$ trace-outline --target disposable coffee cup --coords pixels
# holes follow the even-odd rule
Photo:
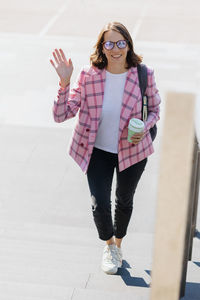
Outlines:
[[[144,131],[144,122],[142,120],[135,118],[131,118],[133,119],[130,119],[128,127],[128,140],[131,144],[132,142],[132,140],[131,139],[134,134],[139,133]]]

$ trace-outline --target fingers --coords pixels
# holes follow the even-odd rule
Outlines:
[[[67,59],[62,49],[56,49],[53,51],[53,55],[55,62],[55,63],[54,63],[52,59],[50,61],[53,67],[56,68],[55,64],[56,63],[58,65],[61,63],[65,62],[65,64],[72,66],[72,64],[71,57],[67,62]]]
[[[64,61],[67,62],[67,60],[64,53],[62,49],[59,49],[60,51],[61,56]]]
[[[132,143],[136,145],[137,144],[141,141],[140,140],[132,139]]]
[[[59,61],[55,52],[53,52],[53,55],[56,63],[59,64]]]
[[[135,144],[135,145],[139,143],[143,138],[145,134],[144,132],[142,133],[138,133],[133,135],[131,139],[133,144]]]
[[[56,67],[52,59],[50,59],[50,62],[55,69]]]
[[[58,61],[61,62],[63,61],[61,57],[60,53],[57,48],[56,50],[55,48],[55,53],[56,51]]]

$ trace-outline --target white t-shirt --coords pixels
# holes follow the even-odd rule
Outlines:
[[[119,128],[121,108],[123,98],[124,88],[126,80],[127,72],[119,74],[114,74],[106,71],[106,77],[104,93],[102,112],[98,130],[95,143],[95,147],[112,153],[118,153],[118,142]]]

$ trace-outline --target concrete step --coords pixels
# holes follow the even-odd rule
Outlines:
[[[106,274],[102,272],[91,274],[88,280],[86,288],[89,289],[94,289],[108,291],[116,291],[121,292],[125,290],[127,291],[131,291],[134,289],[140,293],[140,291],[144,291],[149,289],[150,282],[151,278],[148,272],[144,272],[146,271],[142,269],[144,268],[137,268],[135,267],[131,269],[120,268],[117,273],[117,274],[111,276]]]
[[[185,297],[183,298],[180,299],[182,300],[200,300],[200,259],[197,260],[199,261],[189,261],[188,263],[187,276],[186,280]],[[200,251],[199,254],[200,256]]]
[[[74,245],[79,245],[83,243],[91,246],[95,244],[95,245],[99,245],[103,244],[97,239],[97,233],[95,228],[90,228],[78,226],[65,226],[53,224],[45,224],[37,222],[33,223],[29,222],[19,222],[21,221],[16,222],[0,221],[0,237],[8,239],[13,240],[36,242],[43,244],[47,244],[66,245],[72,244]]]
[[[6,224],[1,224],[1,231],[0,264],[2,268],[7,268],[12,265],[13,268],[26,271],[27,267],[33,267],[32,272],[36,268],[50,269],[61,272],[66,270],[74,272],[78,271],[84,273],[86,269],[88,273],[94,273],[98,271],[100,267],[102,252],[105,243],[97,239],[97,234],[95,229],[69,227],[27,223],[23,224],[12,223]],[[123,249],[125,266],[133,265],[137,265],[146,269],[151,269],[152,245],[153,236],[149,234],[130,233],[124,241]]]
[[[97,232],[95,226],[88,228],[89,227],[69,226],[71,225],[65,226],[52,224],[48,224],[25,222],[4,222],[0,221],[0,237],[5,239],[15,241],[19,241],[21,245],[24,242],[43,244],[60,245],[62,246],[67,245],[72,245],[76,246],[79,245],[94,246],[102,249],[104,242],[99,240]],[[123,242],[124,248],[127,248],[127,251],[135,251],[135,253],[139,252],[141,255],[150,253],[152,249],[153,239],[153,233],[135,232],[128,232],[127,236],[124,238]],[[146,244],[147,246],[148,252],[146,249]]]
[[[149,299],[150,289],[139,289],[134,287],[131,291],[127,291],[123,290],[124,291],[118,291],[114,288],[112,292],[110,291],[91,289],[84,289],[76,288],[74,291],[72,299],[75,300],[94,300],[92,299],[99,300],[103,300],[101,299],[108,300],[124,300],[122,299],[131,300],[147,300]]]
[[[87,282],[90,275],[86,267],[85,271],[81,270],[76,270],[74,271],[66,269],[58,270],[53,269],[50,267],[43,268],[38,266],[34,268],[33,264],[29,264],[26,266],[23,265],[19,266],[14,265],[6,266],[1,266],[0,281],[13,282],[26,284],[41,285],[54,285],[58,287],[76,287],[85,288]]]
[[[94,266],[91,273],[91,265],[80,264],[78,269],[75,262],[73,262],[67,266],[68,265],[64,265],[56,268],[51,266],[44,266],[39,263],[31,261],[24,263],[16,263],[11,260],[9,264],[7,260],[5,262],[1,262],[0,265],[1,272],[0,275],[0,281],[9,281],[29,283],[36,284],[54,284],[60,286],[71,286],[84,287],[88,284],[92,284],[93,281],[110,280],[120,280],[117,278],[122,278],[125,284],[128,285],[146,287],[150,284],[150,270],[145,269],[138,264],[131,266],[126,262],[128,261],[123,261],[123,264],[116,275],[117,276],[108,276],[102,272],[100,266],[100,262]]]
[[[192,260],[195,261],[200,261],[200,234],[199,236],[194,238],[193,241],[193,245]]]
[[[1,299],[4,300],[71,300],[73,294],[74,288],[70,287],[67,287],[67,285],[64,287],[53,285],[34,284],[28,283],[19,282],[11,281],[0,281],[0,289]]]
[[[19,300],[26,299],[33,297],[37,299],[71,299],[73,291],[75,299],[82,299],[94,296],[95,290],[100,297],[105,291],[105,297],[110,298],[116,284],[121,290],[126,289],[126,284],[133,284],[136,291],[140,291],[139,286],[145,287],[144,292],[148,289],[150,278],[148,274],[145,270],[150,269],[150,254],[147,250],[145,258],[145,249],[151,249],[148,245],[152,239],[152,234],[135,234],[131,233],[124,244],[124,258],[123,265],[116,276],[109,276],[103,273],[100,267],[102,255],[102,251],[105,243],[98,239],[96,229],[92,229],[86,228],[33,223],[5,222],[0,221],[0,236],[1,240],[0,255],[0,292],[5,298]],[[104,282],[107,287],[102,289]],[[84,291],[86,288],[92,292]],[[116,293],[111,297],[115,299]],[[109,291],[109,282],[113,282],[110,286]]]
[[[108,291],[92,289],[83,289],[79,288],[71,289],[72,288],[59,289],[55,287],[47,286],[46,287],[37,285],[29,286],[31,285],[23,285],[12,283],[12,285],[5,283],[3,283],[7,286],[1,289],[1,299],[6,300],[66,300],[94,300],[92,299],[99,300],[119,300],[123,299],[132,300],[149,300],[150,289],[146,290],[142,290],[138,288],[134,288],[130,291],[125,291],[121,292],[113,290],[112,292]]]
[[[85,299],[91,299],[95,297],[98,299],[123,299],[122,294],[126,295],[126,299],[148,299],[150,291],[152,262],[153,234],[147,233],[129,233],[123,242],[123,264],[116,275],[112,276],[103,273],[100,267],[103,247],[104,243],[97,238],[97,233],[95,228],[90,228],[33,223],[5,222],[0,221],[0,241],[1,245],[0,250],[0,294],[4,296],[3,300],[22,300],[32,298],[36,300]],[[200,239],[194,238],[194,262],[189,262],[188,266],[187,281],[187,287],[190,291],[192,285],[199,282],[200,274],[200,256],[199,249]]]

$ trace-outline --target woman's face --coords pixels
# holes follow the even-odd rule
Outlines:
[[[110,50],[107,50],[103,45],[103,52],[106,56],[108,62],[108,66],[116,66],[116,64],[117,64],[124,68],[126,65],[126,60],[128,49],[129,51],[128,44],[125,48],[121,49],[115,44],[114,43],[114,48]],[[104,33],[104,43],[108,41],[116,42],[120,40],[124,41],[125,39],[119,32],[111,30],[108,31]]]

